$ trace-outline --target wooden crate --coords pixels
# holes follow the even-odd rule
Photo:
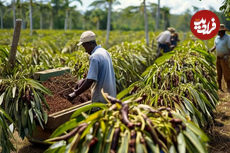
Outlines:
[[[49,138],[52,133],[58,127],[62,124],[68,121],[73,113],[74,112],[78,109],[82,107],[83,106],[88,105],[92,102],[90,101],[84,103],[68,108],[63,110],[49,115],[48,117],[48,121],[43,130],[40,126],[37,126],[33,133],[32,137],[30,137],[28,138],[30,142],[34,143],[45,144],[43,141]]]
[[[70,73],[70,68],[68,67],[59,67],[61,68],[51,69],[45,70],[43,71],[35,72],[34,77],[34,79],[42,81],[45,81],[52,77],[58,76],[62,75],[66,73]]]

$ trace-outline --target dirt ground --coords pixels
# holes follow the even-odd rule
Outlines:
[[[219,95],[220,101],[217,107],[217,110],[215,114],[215,121],[216,121],[215,125],[211,130],[209,135],[211,140],[210,145],[210,153],[230,153],[230,94],[226,92],[224,93],[219,91]]]
[[[17,132],[14,132],[13,137],[14,135],[14,138],[13,143],[16,148],[16,151],[12,151],[11,153],[43,153],[47,148],[46,146],[40,145],[31,144],[26,137],[23,141],[21,138],[20,138]]]

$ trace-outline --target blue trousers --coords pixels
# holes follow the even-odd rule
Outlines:
[[[159,51],[161,49],[163,49],[163,52],[166,53],[170,51],[170,47],[166,44],[164,44],[158,43],[158,47]]]

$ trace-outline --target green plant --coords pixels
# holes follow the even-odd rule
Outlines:
[[[142,153],[153,152],[160,152],[161,149],[165,152],[198,152],[207,152],[206,146],[205,144],[208,140],[207,136],[194,124],[169,108],[164,107],[156,109],[147,105],[139,104],[136,102],[144,99],[140,98],[135,100],[127,101],[123,103],[117,99],[107,96],[108,104],[95,103],[81,108],[72,115],[71,120],[60,126],[47,141],[54,144],[45,153],[62,152],[65,150],[69,153],[76,152],[85,152],[83,153],[91,152],[95,153],[100,152],[120,153],[135,152]],[[98,107],[102,109],[92,114],[87,114],[85,113],[94,107]],[[79,122],[77,118],[82,115],[86,118]]]
[[[44,94],[51,94],[50,91],[45,88],[39,83],[31,79],[27,79],[23,77],[20,77],[21,73],[18,73],[13,76],[7,78],[1,79],[0,80],[0,103],[6,112],[15,122],[16,127],[21,137],[24,138],[24,136],[29,136],[32,134],[33,130],[38,123],[43,129],[43,125],[47,122],[48,117],[47,112],[43,109],[45,108],[49,108],[44,97]]]
[[[179,111],[183,114],[187,115],[198,125],[202,127],[210,126],[213,119],[213,112],[218,102],[217,88],[216,81],[216,76],[214,62],[214,57],[198,47],[199,43],[190,44],[192,42],[188,42],[189,46],[193,46],[193,48],[182,46],[177,48],[175,52],[168,53],[161,57],[157,59],[153,65],[147,68],[145,72],[141,75],[142,79],[134,83],[128,88],[122,91],[118,96],[118,98],[122,98],[125,96],[129,96],[123,99],[125,100],[134,97],[146,96],[146,100],[142,103],[152,106],[157,107],[166,106]]]
[[[0,142],[1,152],[5,153],[9,153],[14,150],[15,150],[15,149],[13,145],[10,140],[13,138],[12,133],[14,125],[13,126],[13,121],[5,111],[1,108],[0,109]],[[9,123],[11,123],[10,127],[9,124]],[[2,98],[1,96],[0,99]]]

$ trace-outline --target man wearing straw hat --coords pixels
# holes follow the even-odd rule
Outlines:
[[[224,24],[220,24],[220,29],[219,27],[218,35],[215,39],[214,43],[214,47],[210,50],[210,52],[214,51],[216,48],[216,53],[217,59],[216,63],[217,73],[217,79],[219,87],[219,89],[223,92],[222,86],[221,83],[222,79],[222,75],[223,75],[227,85],[228,91],[229,93],[230,91],[230,69],[229,64],[230,46],[230,36],[226,34],[227,29]]]
[[[82,45],[87,53],[90,55],[90,64],[88,72],[86,79],[78,89],[68,95],[68,99],[71,101],[77,96],[79,95],[91,87],[92,87],[91,94],[92,92],[92,102],[99,102],[106,103],[106,101],[103,96],[101,92],[102,88],[105,93],[108,93],[111,97],[116,97],[116,88],[115,75],[111,58],[110,54],[103,48],[99,45],[97,45],[96,40],[96,34],[91,31],[87,31],[83,32],[80,38],[80,43],[79,41],[78,46]]]
[[[159,34],[156,39],[157,39],[158,44],[157,55],[158,56],[160,56],[160,50],[163,50],[164,53],[166,53],[170,51],[170,47],[171,43],[170,44],[171,40],[171,33],[172,35],[175,31],[175,29],[171,27],[167,28],[167,30]]]

